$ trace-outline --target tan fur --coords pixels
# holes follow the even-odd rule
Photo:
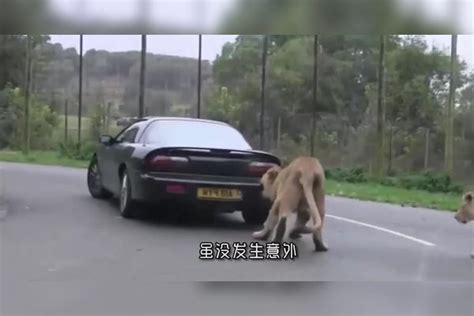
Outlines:
[[[316,158],[308,157],[299,157],[291,162],[286,168],[275,167],[271,168],[262,176],[261,181],[263,188],[262,195],[273,202],[272,207],[262,230],[253,233],[253,237],[257,239],[267,239],[276,228],[274,241],[280,242],[284,237],[287,218],[292,212],[297,213],[296,225],[289,235],[292,238],[299,238],[301,233],[312,233],[316,251],[327,251],[328,248],[323,241],[322,236],[322,231],[325,213],[325,195],[324,188],[325,180],[323,168],[320,163]],[[312,227],[304,226],[311,219]]]
[[[466,224],[469,222],[474,220],[474,192],[468,192],[463,195],[461,207],[459,209],[455,214],[454,217],[459,223]],[[474,251],[470,256],[474,259]]]
[[[456,220],[460,223],[466,224],[467,223],[473,220],[474,220],[474,192],[468,192],[463,195],[462,202],[461,206],[454,216]]]

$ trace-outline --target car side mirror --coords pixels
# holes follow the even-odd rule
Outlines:
[[[111,136],[107,135],[101,135],[100,138],[99,142],[104,145],[109,145],[113,144],[114,140]]]

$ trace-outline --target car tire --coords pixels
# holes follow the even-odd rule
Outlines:
[[[268,203],[264,201],[259,202],[255,205],[247,207],[242,210],[242,216],[246,224],[253,225],[251,226],[258,225],[262,225],[265,221],[267,218],[271,205],[271,203]]]
[[[131,195],[132,189],[131,184],[127,170],[124,170],[121,177],[121,184],[119,198],[119,207],[120,215],[125,218],[131,219],[137,217],[137,202],[133,200]]]
[[[89,164],[87,174],[87,181],[88,189],[90,193],[93,198],[102,199],[106,199],[111,197],[112,193],[105,189],[102,184],[102,179],[98,163],[98,158],[94,155]]]

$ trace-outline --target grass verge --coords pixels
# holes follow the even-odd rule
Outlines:
[[[459,206],[460,200],[460,195],[449,193],[435,193],[419,190],[411,190],[383,185],[369,182],[365,183],[354,183],[340,182],[332,180],[327,180],[327,186],[326,190],[328,194],[364,200],[390,203],[404,206],[423,207],[434,209],[454,211]]]
[[[28,156],[24,155],[22,152],[12,151],[0,151],[0,161],[14,162],[23,163],[28,163],[48,165],[56,165],[69,167],[82,168],[87,168],[89,162],[87,161],[72,159],[65,157],[60,156],[59,153],[52,151],[31,151]]]
[[[391,203],[401,205],[453,211],[457,208],[460,202],[460,198],[457,194],[439,193],[435,193],[419,190],[411,190],[368,182],[364,183],[352,183],[335,181],[329,179],[327,182],[326,192],[331,195],[353,198],[362,200]],[[80,168],[87,168],[89,161],[78,160],[62,157],[57,152],[51,151],[33,151],[27,156],[15,151],[0,151],[0,161],[31,163],[49,165],[56,165]]]

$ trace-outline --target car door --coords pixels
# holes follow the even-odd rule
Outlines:
[[[114,193],[118,193],[118,174],[117,155],[119,155],[122,150],[124,146],[124,141],[129,142],[133,135],[136,128],[135,124],[123,130],[114,138],[111,144],[101,145],[100,148],[98,157],[101,171],[103,184],[105,188],[106,188]]]
[[[131,156],[133,152],[137,134],[140,128],[137,124],[134,124],[120,135],[116,139],[114,143],[111,147],[110,154],[109,165],[111,169],[109,172],[111,182],[112,190],[115,192],[119,192],[120,186],[119,169],[121,164],[126,164],[127,166],[130,161]]]

